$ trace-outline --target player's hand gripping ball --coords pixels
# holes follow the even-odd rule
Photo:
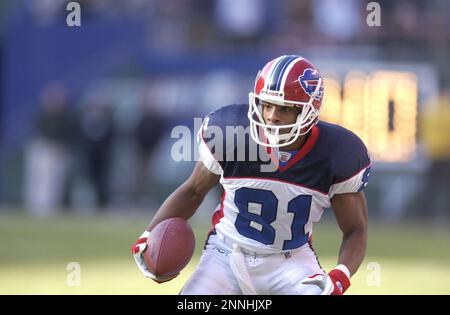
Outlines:
[[[147,247],[142,255],[149,271],[158,279],[165,281],[172,279],[177,276],[180,272],[189,262],[193,255],[195,247],[195,239],[193,231],[188,222],[182,218],[175,217],[164,220],[152,229],[147,239]]]

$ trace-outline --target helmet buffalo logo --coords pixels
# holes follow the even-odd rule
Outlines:
[[[310,68],[306,68],[303,73],[298,79],[301,86],[306,93],[311,97],[316,90],[318,83],[319,85],[319,80],[321,77],[319,73],[317,71]],[[323,90],[323,82],[320,87],[318,92],[315,97],[315,100],[319,100],[322,98]]]

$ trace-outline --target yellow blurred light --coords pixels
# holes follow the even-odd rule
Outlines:
[[[324,104],[321,111],[321,116],[323,119],[332,123],[339,123],[341,120],[341,104],[342,106],[341,97],[341,85],[338,78],[336,74],[331,73],[326,75],[324,79],[325,91],[325,97]]]
[[[418,83],[416,74],[410,72],[388,71],[377,71],[367,74],[360,71],[349,71],[341,85],[338,76],[332,74],[325,77],[326,105],[321,115],[324,120],[339,124],[355,132],[367,145],[373,159],[385,162],[405,162],[414,159],[416,148],[416,127]],[[343,91],[341,99],[341,86]],[[389,108],[392,102],[392,109]],[[390,123],[393,128],[389,127]]]

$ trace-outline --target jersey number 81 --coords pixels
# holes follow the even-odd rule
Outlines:
[[[241,188],[235,191],[234,201],[239,211],[235,224],[236,228],[241,235],[250,238],[266,245],[271,245],[274,243],[276,231],[271,224],[277,219],[278,205],[278,199],[272,191],[260,189],[246,188]],[[288,250],[300,247],[308,241],[308,234],[304,232],[304,227],[309,218],[312,196],[308,195],[300,195],[289,201],[287,208],[287,212],[295,214],[291,226],[291,232],[292,238],[283,242],[283,250]],[[249,212],[249,203],[259,204],[261,207],[259,213]]]

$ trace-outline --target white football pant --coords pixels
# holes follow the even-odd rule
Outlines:
[[[320,267],[315,254],[308,243],[297,249],[293,250],[288,254],[271,254],[260,255],[241,250],[238,246],[234,246],[222,237],[210,235],[206,248],[203,252],[197,268],[185,285],[180,293],[182,295],[250,295],[254,294],[263,295],[304,295],[321,294],[321,289],[314,285],[305,285],[300,282],[306,278],[315,274],[325,274],[324,270]]]

